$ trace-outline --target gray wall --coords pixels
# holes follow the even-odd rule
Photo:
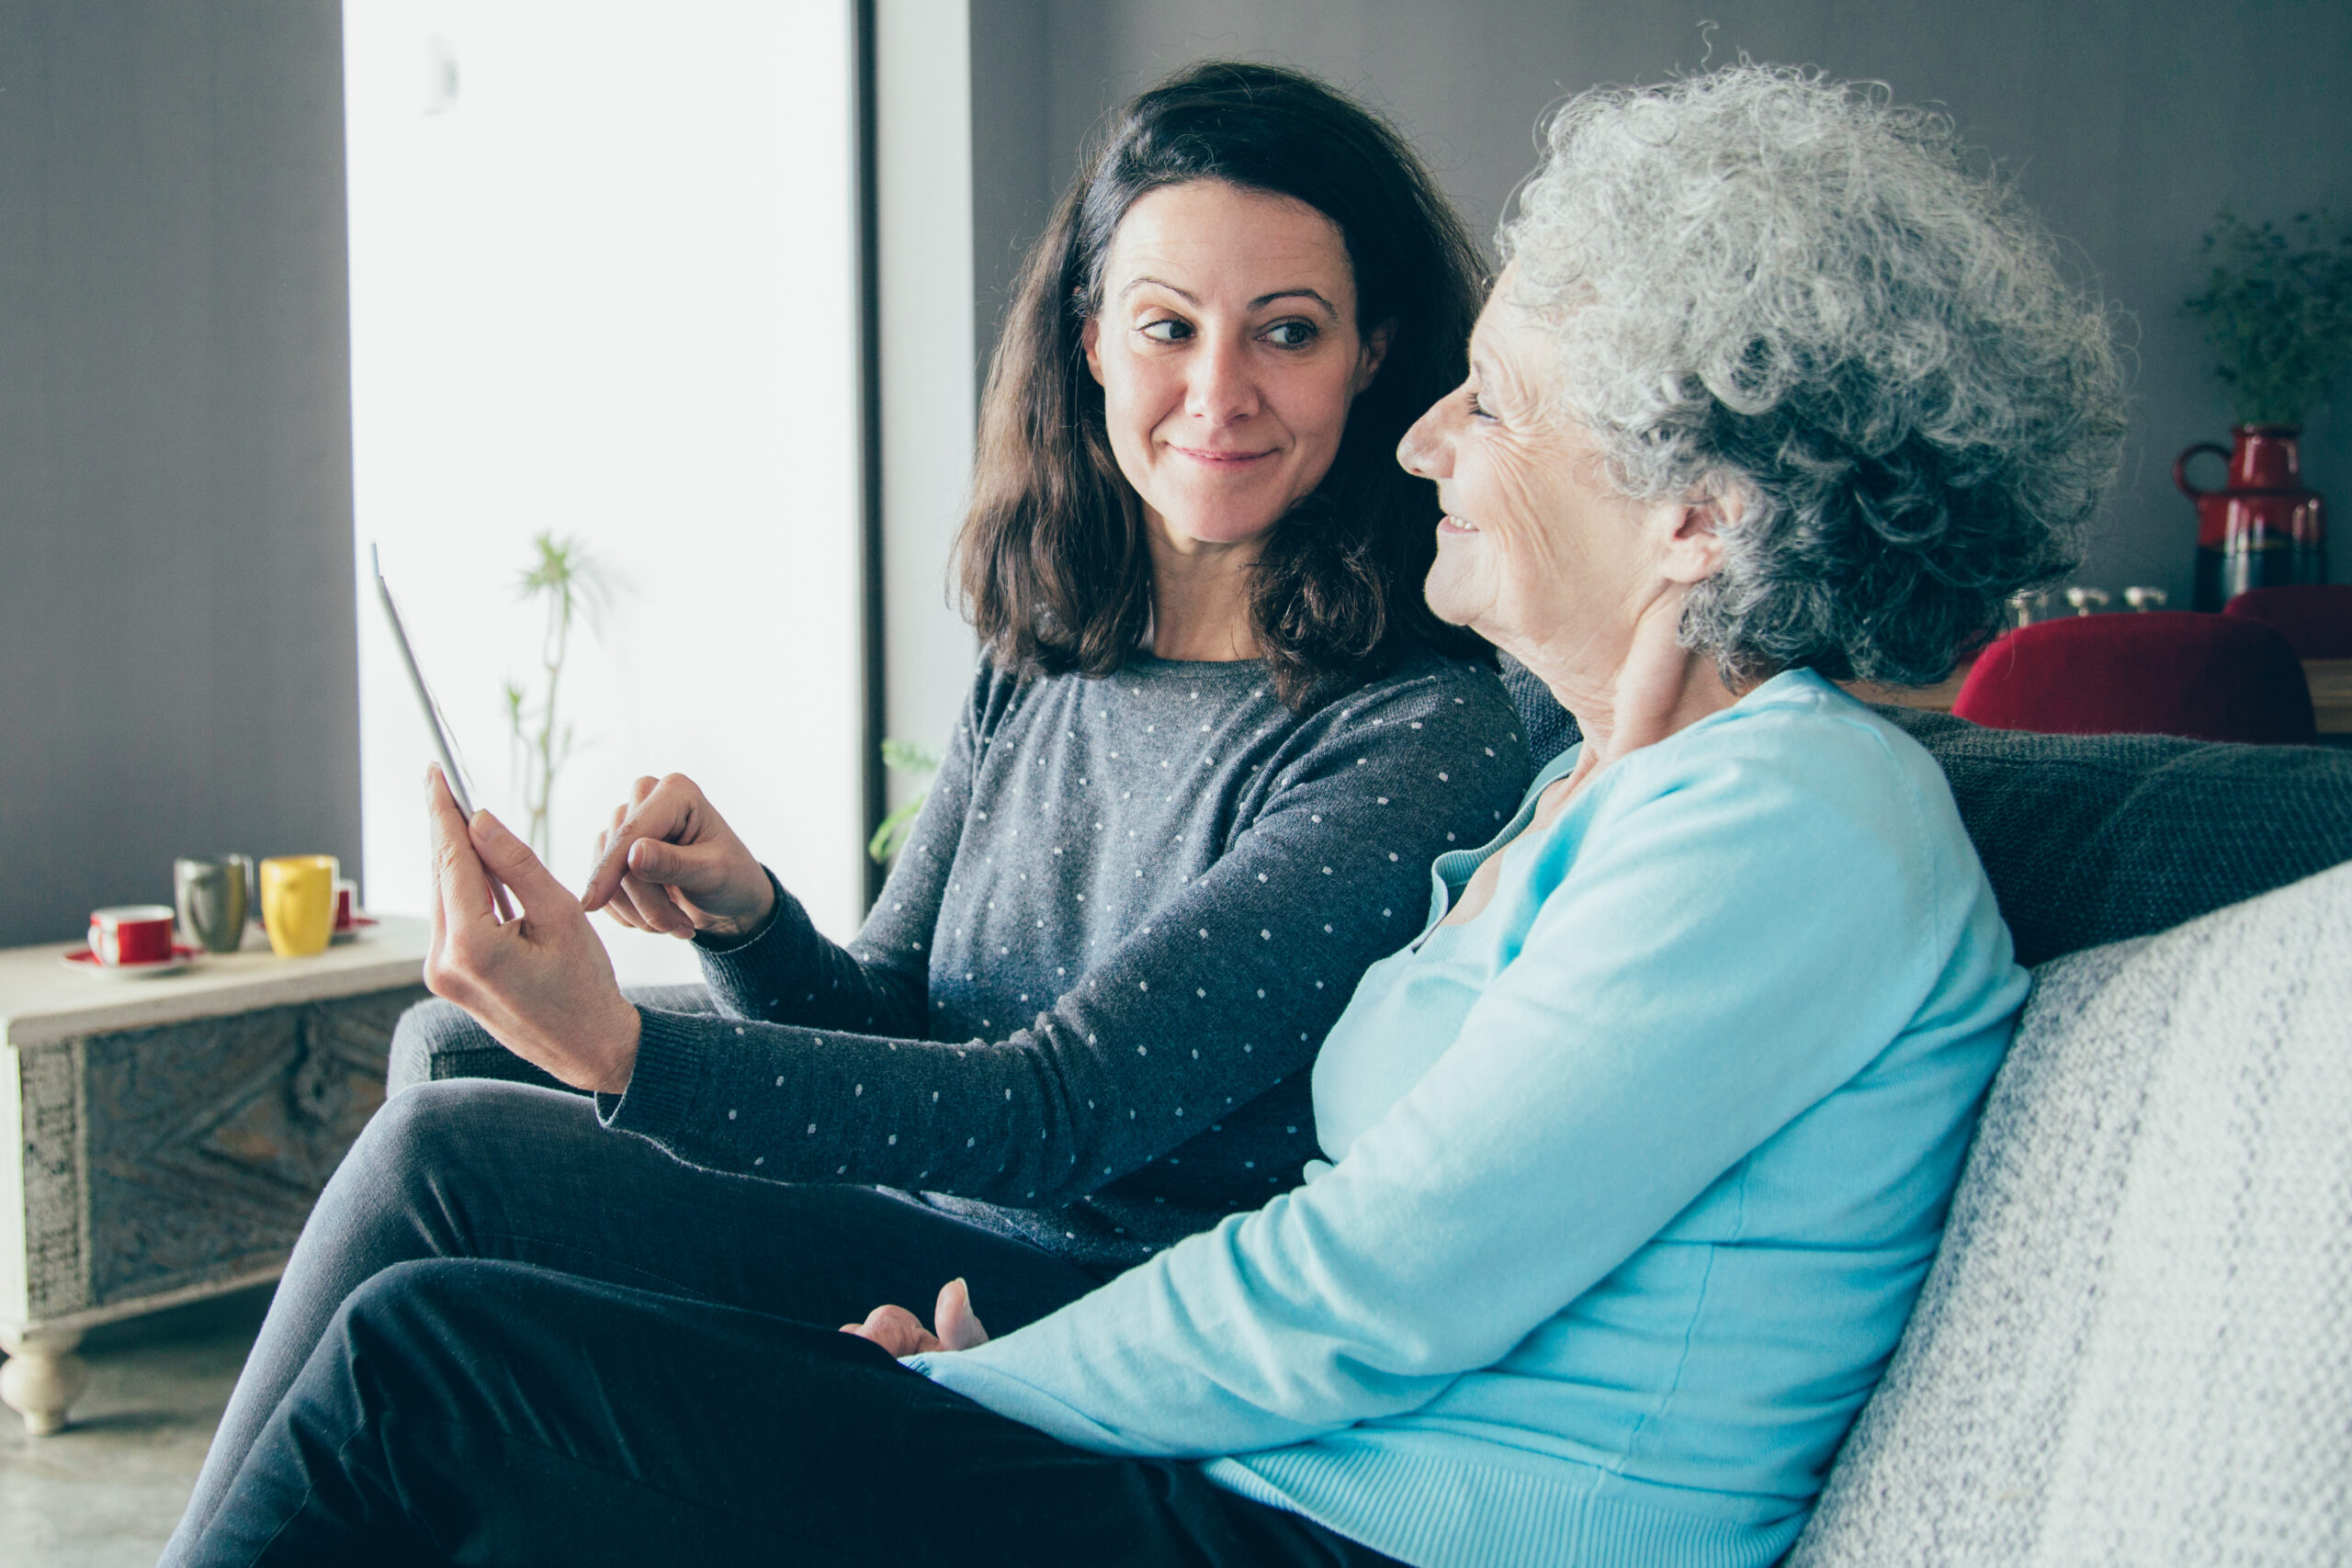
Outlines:
[[[1035,235],[1083,139],[1105,109],[1159,74],[1205,54],[1274,60],[1317,71],[1380,107],[1414,139],[1476,231],[1490,235],[1507,195],[1533,164],[1532,126],[1548,103],[1595,83],[1645,81],[1739,54],[1887,82],[1902,100],[1944,105],[1973,144],[1997,157],[2122,310],[2136,361],[2132,436],[2126,468],[2079,580],[2107,586],[2153,582],[2188,603],[2194,518],[2168,478],[2173,454],[2191,441],[2223,438],[2227,413],[2211,385],[2198,329],[2177,307],[2199,286],[2198,241],[2222,205],[2255,219],[2322,205],[2352,213],[2352,5],[2255,0],[2222,6],[2180,0],[1995,0],[1963,6],[1942,0],[973,0],[976,323],[986,354],[1018,251]],[[2306,427],[2306,475],[2337,504],[2334,576],[2352,577],[2352,417],[2324,410]],[[1701,17],[1721,24],[1702,41]]]
[[[76,936],[94,904],[169,898],[173,856],[211,851],[337,852],[355,874],[359,844],[340,13],[335,0],[0,0],[0,946]]]
[[[1078,146],[1095,114],[1114,98],[1102,64],[1091,56],[1074,61],[1067,36],[1072,7],[1037,0],[970,0],[971,138],[977,389],[985,384],[989,354],[1024,251],[1045,226],[1053,198],[1074,168]],[[1144,8],[1118,0],[1102,10],[1105,17]]]

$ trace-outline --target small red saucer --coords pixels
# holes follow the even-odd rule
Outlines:
[[[203,958],[202,948],[175,942],[170,958],[108,965],[101,963],[95,953],[85,948],[61,953],[61,961],[70,968],[107,978],[153,977],[182,972]]]
[[[331,944],[342,944],[356,940],[364,931],[380,924],[380,920],[375,917],[360,914],[355,915],[350,925],[334,931],[331,937]]]

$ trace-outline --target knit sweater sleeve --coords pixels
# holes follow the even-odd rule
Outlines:
[[[950,871],[958,828],[969,801],[981,713],[990,684],[984,666],[973,700],[961,713],[937,774],[869,918],[851,946],[836,944],[819,931],[800,903],[770,874],[777,902],[768,923],[750,940],[734,944],[696,941],[704,975],[724,1014],[735,1019],[919,1039],[928,1032],[928,946]]]
[[[1035,1209],[1063,1205],[1157,1158],[1308,1063],[1363,971],[1414,926],[1428,899],[1427,864],[1451,836],[1477,842],[1513,805],[1525,778],[1524,754],[1503,741],[1515,726],[1493,682],[1450,676],[1408,684],[1302,739],[1207,872],[1180,887],[1026,1025],[1000,1040],[941,1043],[845,1029],[683,1016],[643,1008],[639,1055],[626,1094],[600,1102],[608,1126],[647,1136],[688,1163],[779,1179],[854,1181],[929,1190]],[[926,936],[904,934],[910,963]]]
[[[914,1358],[916,1369],[999,1412],[1085,1448],[1134,1454],[1203,1456],[1269,1450],[1419,1408],[1465,1373],[1495,1364],[1613,1270],[1748,1153],[1865,1068],[1924,1006],[1955,939],[1948,886],[1963,857],[1938,844],[1903,798],[1859,804],[1849,765],[1873,784],[1888,779],[1864,738],[1764,771],[1691,747],[1686,761],[1603,810],[1528,930],[1524,946],[1475,1002],[1450,1046],[1314,1182],[1171,1247],[1055,1314],[971,1351]],[[1922,1124],[1965,1116],[1967,1089],[1928,1080],[1908,1090]],[[2000,938],[1998,1002],[2013,1011],[2024,990]],[[1505,875],[1543,877],[1547,851],[1539,840]],[[1432,1047],[1406,1028],[1377,1046],[1408,1055]]]

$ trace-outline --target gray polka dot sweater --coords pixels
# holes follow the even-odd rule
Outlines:
[[[626,1095],[600,1102],[609,1125],[647,1136],[691,1163],[762,1178],[894,1187],[1108,1274],[1295,1184],[1316,1154],[1306,1068],[1364,969],[1417,932],[1427,910],[1429,863],[1445,850],[1482,844],[1514,809],[1532,771],[1517,721],[1492,671],[1430,657],[1303,716],[1276,702],[1261,664],[1135,660],[1113,677],[1016,680],[984,666],[918,823],[863,931],[846,949],[824,940],[788,895],[763,932],[732,950],[704,949],[705,968],[726,1017],[644,1010],[639,1058]]]

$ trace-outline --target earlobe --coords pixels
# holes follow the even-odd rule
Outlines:
[[[1678,506],[1667,546],[1667,574],[1675,581],[1695,584],[1713,577],[1721,569],[1727,546],[1726,532],[1736,525],[1744,509],[1736,494],[1713,494]]]
[[[1395,322],[1382,323],[1365,335],[1360,355],[1359,365],[1354,380],[1353,393],[1360,394],[1373,383],[1394,338]]]
[[[1089,370],[1098,386],[1102,385],[1104,380],[1100,351],[1100,325],[1098,317],[1089,316],[1084,322],[1081,331],[1081,343]]]

